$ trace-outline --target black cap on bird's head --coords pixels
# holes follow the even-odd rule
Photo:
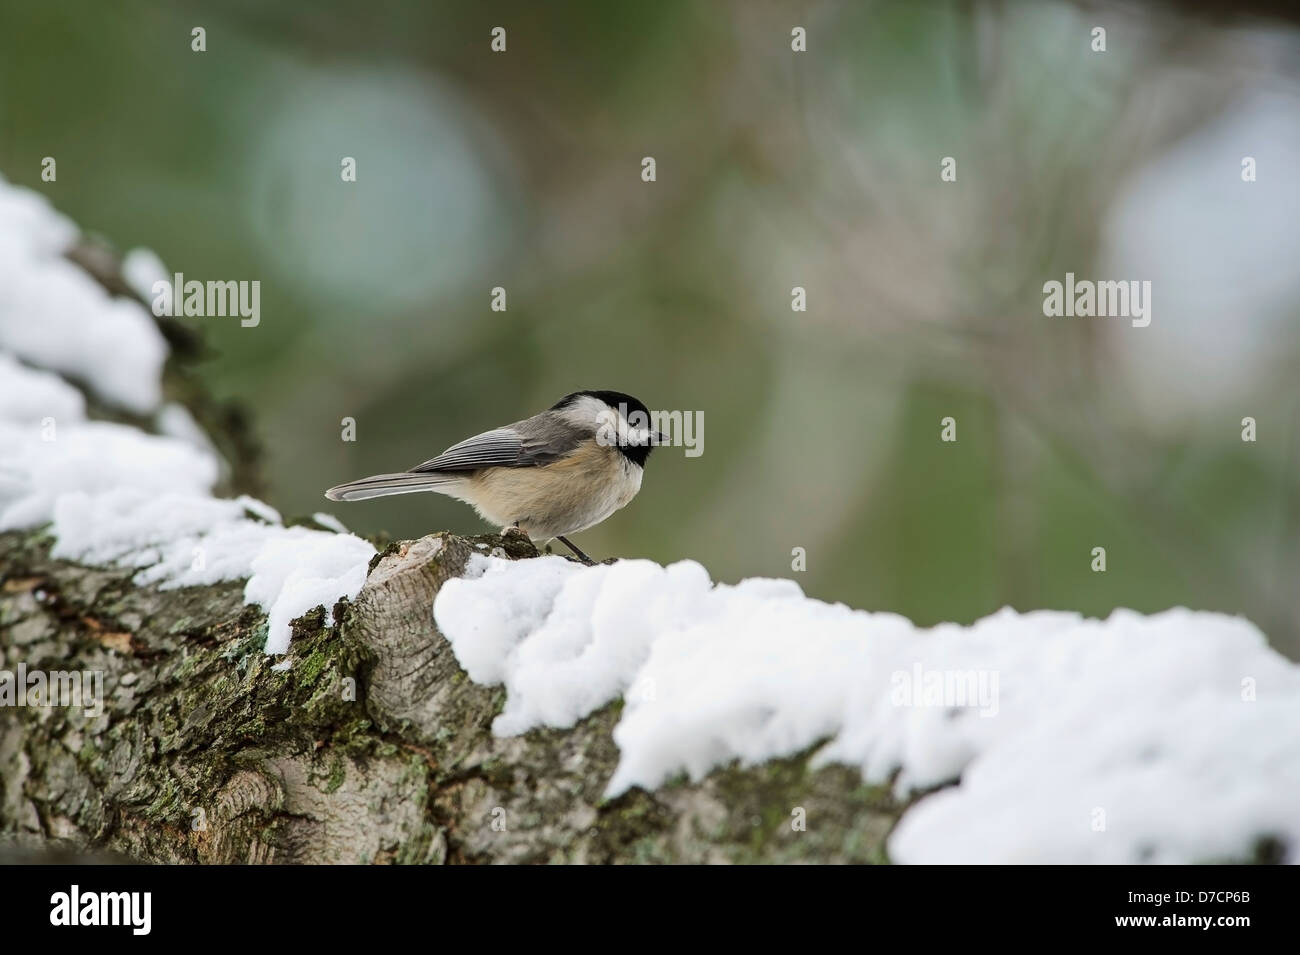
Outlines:
[[[571,406],[584,397],[596,399],[620,415],[628,425],[630,431],[620,430],[615,442],[620,452],[627,458],[637,464],[643,466],[654,446],[665,443],[666,437],[652,428],[653,417],[645,404],[635,397],[625,393],[611,390],[586,390],[568,394],[557,402],[550,410],[559,411]],[[631,436],[636,432],[648,432],[644,441],[637,440]]]

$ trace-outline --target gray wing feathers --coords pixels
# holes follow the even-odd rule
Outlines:
[[[514,467],[525,466],[526,451],[520,434],[511,428],[502,428],[486,432],[467,439],[451,447],[438,456],[412,468],[413,472],[458,471],[479,469],[485,467]]]
[[[447,472],[473,470],[489,467],[529,467],[550,463],[572,452],[590,434],[574,428],[563,421],[544,414],[514,424],[477,435],[455,445],[436,457],[413,468],[412,472]]]
[[[544,414],[468,438],[407,472],[376,475],[335,487],[325,492],[328,499],[339,501],[352,501],[384,496],[430,490],[456,495],[456,489],[467,473],[490,467],[522,468],[546,464],[562,458],[576,449],[583,440],[594,434],[594,430],[585,431],[555,417]]]

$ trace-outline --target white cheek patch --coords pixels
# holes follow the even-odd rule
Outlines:
[[[636,427],[629,424],[627,420],[612,409],[606,407],[596,415],[596,429],[595,438],[598,445],[610,447],[620,445],[644,446],[652,444],[655,434],[653,429],[646,427]]]
[[[598,445],[605,447],[613,447],[619,443],[623,432],[623,422],[613,411],[608,411],[597,416],[595,434],[595,439]]]

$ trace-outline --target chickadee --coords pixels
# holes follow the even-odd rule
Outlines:
[[[484,519],[504,529],[518,528],[539,544],[555,537],[587,563],[591,560],[564,536],[595,526],[630,501],[640,490],[645,462],[654,446],[664,438],[650,427],[651,418],[645,405],[634,397],[616,391],[583,391],[569,394],[547,410],[533,417],[468,438],[407,472],[375,475],[331,488],[324,495],[333,501],[351,501],[430,490],[470,503]]]

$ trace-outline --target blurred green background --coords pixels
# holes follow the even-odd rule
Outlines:
[[[146,245],[188,278],[262,281],[261,326],[197,318],[217,356],[203,367],[215,391],[250,407],[267,448],[268,500],[289,515],[328,509],[357,532],[413,537],[439,528],[482,529],[468,507],[430,495],[331,505],[320,492],[349,478],[412,466],[471,433],[535,413],[573,389],[630,391],[654,408],[704,412],[704,455],[658,450],[637,501],[575,542],[596,557],[698,558],[719,579],[793,575],[810,595],[932,622],[969,621],[1002,607],[1156,611],[1176,604],[1248,615],[1288,654],[1300,654],[1300,449],[1300,37],[1288,21],[1185,13],[1178,7],[1055,3],[713,3],[57,2],[0,1],[0,171],[122,249]],[[1042,284],[1066,275],[1153,282],[1152,323],[1044,317]],[[57,158],[58,182],[40,182],[41,157]],[[791,27],[807,28],[807,53],[791,52]],[[957,443],[939,441],[942,417],[957,419]],[[808,311],[791,312],[791,287],[807,288]],[[357,158],[358,182],[341,181],[341,157]],[[1257,159],[1258,182],[1242,182],[1241,157]],[[1258,442],[1240,440],[1244,416],[1258,419]],[[492,287],[507,288],[508,311],[490,310]],[[656,157],[657,182],[641,181],[641,157]],[[490,51],[492,27],[507,29],[507,52]],[[957,159],[957,182],[940,182],[940,161]],[[342,418],[357,419],[357,442],[341,441]],[[1107,572],[1090,570],[1095,546],[1107,548]],[[806,548],[807,572],[791,573],[794,547]],[[1107,51],[1092,51],[1092,27],[1107,29]],[[193,27],[205,27],[207,52],[191,51]]]

